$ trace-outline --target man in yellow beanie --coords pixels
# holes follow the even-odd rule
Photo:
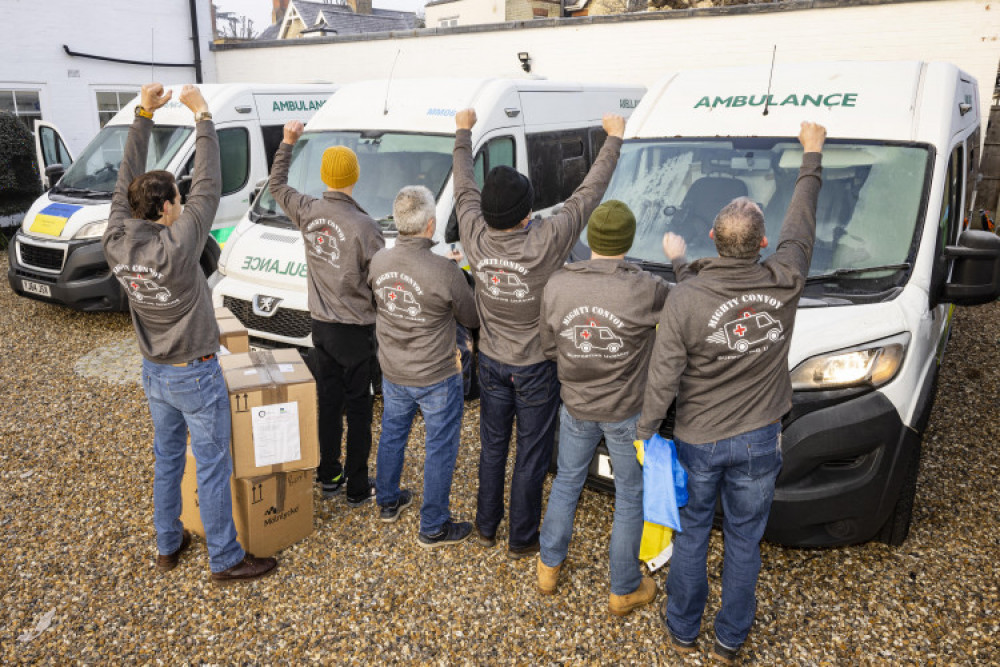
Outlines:
[[[368,268],[373,255],[385,245],[379,226],[352,198],[353,188],[361,175],[357,155],[347,146],[328,147],[323,155],[320,176],[328,188],[320,199],[298,192],[287,184],[292,148],[303,132],[303,123],[292,120],[284,126],[284,139],[275,156],[270,179],[270,193],[304,236],[308,271],[308,303],[312,318],[312,335],[316,359],[320,460],[317,476],[325,497],[332,497],[345,488],[348,506],[357,507],[370,501],[374,494],[374,485],[368,476],[368,460],[371,448],[372,396],[372,377],[375,361],[374,321],[375,317],[373,294],[367,282]],[[346,455],[343,466],[340,460],[344,413],[347,420]]]

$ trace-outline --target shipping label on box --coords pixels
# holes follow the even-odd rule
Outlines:
[[[242,478],[314,468],[319,465],[316,394],[314,379],[295,349],[278,349],[225,356],[220,359],[229,393],[232,422],[232,448],[235,477]]]
[[[248,479],[231,478],[233,517],[237,532],[237,538],[244,550],[258,557],[270,556],[311,534],[313,530],[313,470],[289,472]],[[182,486],[182,509],[181,520],[184,526],[193,533],[204,537],[205,533],[200,514],[196,473],[196,462],[189,446]]]

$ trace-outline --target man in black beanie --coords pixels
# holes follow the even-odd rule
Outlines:
[[[503,514],[504,483],[508,450],[515,416],[518,424],[515,461],[510,493],[509,557],[521,558],[538,552],[543,480],[551,460],[560,389],[555,363],[545,358],[538,334],[542,290],[551,274],[563,265],[592,212],[602,198],[618,160],[625,126],[622,116],[606,114],[602,122],[608,138],[585,179],[556,215],[528,225],[534,197],[530,180],[514,169],[500,165],[487,174],[481,194],[474,177],[471,130],[476,121],[475,110],[467,109],[456,113],[456,140],[454,152],[454,183],[459,235],[475,281],[475,299],[480,318],[480,428],[481,446],[476,520],[475,525],[479,542],[493,547]]]

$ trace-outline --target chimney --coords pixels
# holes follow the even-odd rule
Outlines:
[[[272,24],[278,24],[283,20],[288,4],[289,0],[272,0]]]
[[[372,15],[372,0],[346,0],[346,4],[357,14]]]

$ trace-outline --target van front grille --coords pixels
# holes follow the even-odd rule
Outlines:
[[[21,262],[25,267],[34,268],[45,271],[62,271],[66,252],[65,246],[61,247],[41,246],[18,240],[18,254]]]
[[[229,296],[224,296],[224,304],[247,329],[286,337],[299,339],[307,337],[311,332],[311,318],[309,312],[279,307],[272,317],[264,317],[254,314],[251,302]]]

